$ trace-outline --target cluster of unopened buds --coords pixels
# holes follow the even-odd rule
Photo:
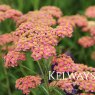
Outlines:
[[[78,40],[80,41],[78,41],[84,48],[94,45],[94,27],[93,27],[95,23],[87,20],[86,16],[90,17],[92,16],[91,15],[95,14],[90,12],[91,9],[95,10],[93,9],[95,8],[88,8],[86,11],[85,16],[79,15],[79,14],[71,16],[61,16],[63,15],[60,9],[56,7],[52,6],[47,6],[43,7],[38,11],[31,11],[26,14],[23,15],[21,12],[17,11],[6,5],[1,5],[0,8],[0,21],[10,18],[16,21],[16,30],[11,33],[7,34],[4,34],[0,36],[0,46],[2,46],[2,50],[6,50],[7,49],[9,51],[5,57],[4,55],[5,65],[7,67],[14,67],[19,65],[20,64],[20,60],[25,61],[23,60],[27,60],[25,56],[25,53],[29,51],[31,52],[31,57],[35,60],[33,61],[38,61],[42,59],[48,59],[52,57],[51,64],[50,64],[52,68],[55,72],[65,72],[70,72],[72,77],[72,73],[76,74],[76,75],[75,79],[71,78],[72,79],[66,78],[63,80],[54,81],[48,84],[49,87],[53,86],[57,86],[58,87],[67,93],[67,95],[71,94],[74,95],[94,95],[93,92],[95,92],[95,84],[93,84],[93,82],[95,83],[95,80],[91,79],[91,77],[90,75],[90,79],[86,80],[76,79],[78,74],[82,72],[88,73],[86,72],[93,73],[95,76],[95,68],[89,67],[85,65],[81,64],[77,64],[73,61],[71,57],[66,55],[67,54],[61,54],[57,56],[56,49],[56,47],[61,39],[65,37],[72,37],[73,30],[76,26],[81,27],[82,27],[83,30],[88,31],[89,29],[91,36],[92,37],[88,36],[84,37]],[[44,79],[38,74],[39,75],[33,76],[32,75],[23,77],[24,78],[17,79],[16,84],[16,88],[23,91],[23,95],[24,94],[28,95],[30,92],[30,88],[35,88],[43,83],[40,81]],[[8,43],[12,43],[12,45],[6,47],[6,44],[10,44]],[[87,93],[83,93],[79,91],[84,91]]]

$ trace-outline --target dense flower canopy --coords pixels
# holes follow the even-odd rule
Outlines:
[[[95,45],[95,21],[89,20],[88,17],[92,18],[95,17],[95,13],[91,10],[95,10],[95,6],[92,6],[86,9],[85,14],[85,15],[76,14],[71,16],[63,16],[62,12],[59,8],[52,6],[45,6],[39,9],[40,10],[31,11],[25,14],[23,14],[19,11],[14,9],[9,6],[5,5],[0,5],[0,22],[1,22],[7,19],[12,19],[15,21],[16,25],[16,29],[10,33],[8,33],[0,35],[0,45],[1,51],[5,51],[4,55],[5,67],[10,68],[8,67],[13,67],[17,66],[22,63],[20,62],[22,61],[26,61],[26,63],[24,67],[22,64],[23,70],[24,72],[32,71],[31,66],[31,64],[34,65],[33,63],[37,63],[39,64],[36,66],[35,70],[36,68],[37,70],[39,65],[39,69],[36,74],[35,76],[33,75],[28,75],[23,77],[16,80],[16,85],[15,87],[20,90],[22,90],[23,94],[29,95],[31,87],[32,89],[40,86],[45,87],[47,87],[43,89],[47,92],[49,89],[49,87],[58,87],[68,95],[70,94],[73,95],[94,95],[93,92],[95,92],[95,79],[93,79],[95,74],[95,68],[91,67],[88,67],[88,66],[81,63],[75,62],[76,61],[71,58],[71,55],[66,54],[60,47],[61,47],[60,43],[66,38],[70,40],[72,45],[73,46],[69,48],[74,48],[73,45],[72,40],[73,42],[74,38],[72,38],[74,29],[77,31],[74,31],[78,33],[77,28],[84,32],[89,34],[85,36],[80,33],[83,37],[79,38],[76,40],[75,44],[79,44],[80,45],[84,48],[88,48]],[[56,72],[54,73],[60,72],[60,76],[64,72],[69,72],[71,76],[67,77],[66,75],[64,80],[50,80],[46,79],[49,70],[54,71]],[[27,66],[28,60],[27,62],[29,56],[31,60],[29,66]],[[95,54],[93,52],[91,58],[95,59],[94,58]],[[88,75],[89,76],[85,77],[84,73]],[[72,77],[73,74],[75,74],[75,77]],[[64,46],[64,43],[62,43],[62,46]],[[80,73],[82,77],[79,76]],[[77,39],[77,35],[75,35]],[[37,75],[41,74],[41,76]],[[83,76],[83,80],[81,79]],[[30,55],[27,54],[29,53]]]

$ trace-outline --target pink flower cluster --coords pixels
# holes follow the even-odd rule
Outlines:
[[[56,7],[52,6],[45,6],[43,7],[39,10],[47,12],[54,17],[59,18],[62,16],[62,13],[60,9]]]
[[[57,57],[54,57],[52,63],[54,66],[54,70],[57,72],[63,73],[64,72],[69,72],[71,73],[69,77],[61,80],[51,82],[50,85],[51,86],[56,86],[65,91],[67,92],[65,93],[73,93],[72,91],[74,90],[76,86],[78,87],[77,90],[81,90],[85,91],[89,93],[90,92],[95,92],[95,83],[94,85],[95,81],[94,77],[95,75],[95,68],[89,67],[83,64],[75,64],[74,61],[70,58],[71,57],[64,54],[61,55]],[[85,76],[86,75],[88,76]]]
[[[11,8],[10,6],[6,5],[0,5],[0,22],[6,20],[4,19],[9,19],[10,18],[14,20],[15,21],[17,21],[20,16],[22,16],[22,13],[19,11]]]
[[[63,21],[63,23],[55,28],[55,32],[57,36],[62,37],[72,37],[73,30],[72,25],[71,23],[67,21]],[[64,32],[63,33],[63,31],[64,31]]]
[[[16,80],[16,88],[23,91],[23,95],[24,94],[28,95],[30,92],[30,88],[36,88],[39,84],[40,86],[41,81],[41,78],[38,76],[27,76]]]
[[[51,26],[56,24],[56,20],[54,18],[53,20],[52,14],[51,16],[48,12],[42,11],[31,11],[27,13],[28,14],[23,15],[18,19],[16,25],[17,23],[17,26],[21,25],[23,23],[29,22],[34,23],[35,23],[35,22],[39,24],[42,23],[45,25]]]
[[[91,6],[87,8],[85,12],[85,15],[90,18],[95,18],[95,6]]]
[[[42,8],[41,10],[37,11],[32,11],[20,17],[16,24],[17,24],[18,28],[16,30],[13,34],[15,35],[13,36],[18,38],[17,42],[16,40],[15,43],[15,51],[17,51],[17,52],[30,50],[32,53],[32,55],[31,56],[36,60],[40,60],[38,59],[44,58],[48,59],[51,56],[55,56],[56,54],[55,46],[56,46],[59,41],[59,37],[70,37],[72,36],[73,28],[71,24],[67,22],[64,23],[64,25],[60,25],[55,28],[52,28],[53,25],[56,25],[56,21],[57,22],[53,17],[53,16],[60,17],[62,14],[59,8],[55,7],[51,7],[49,5],[49,9],[51,8],[52,14],[48,12],[48,7],[44,7],[47,9]]]
[[[84,36],[78,40],[78,43],[85,48],[91,47],[91,46],[95,45],[95,22],[93,21],[88,21],[88,22],[87,26],[83,27],[82,30],[83,32],[87,32],[91,35],[89,36]]]
[[[83,27],[82,26],[82,30],[83,32],[87,32],[91,35],[89,36],[85,36],[79,39],[78,42],[79,44],[85,48],[91,47],[91,46],[95,45],[95,21],[93,20],[87,20],[87,25]],[[95,7],[95,6],[91,6],[87,8],[85,12],[85,15],[90,18],[94,18],[95,16],[95,11],[94,13]]]
[[[52,86],[57,87],[63,90],[64,92],[64,90],[69,93],[72,93],[73,88],[72,84],[72,80],[66,79],[65,78],[63,82],[63,80],[58,81],[54,81],[50,83],[51,88]]]
[[[0,45],[2,46],[13,41],[13,37],[11,33],[8,33],[0,35]]]
[[[79,91],[84,91],[88,93],[91,92],[91,93],[95,92],[95,83],[94,85],[95,79],[93,79],[93,77],[95,74],[95,73],[94,71],[94,75],[92,76],[90,72],[84,72],[86,74],[87,73],[87,76],[83,75],[82,76],[83,72],[77,72],[73,73],[74,76],[73,77],[71,72],[71,75],[69,77],[61,80],[51,82],[50,85],[51,86],[55,87],[53,86],[57,87],[56,86],[58,87],[67,93],[71,94],[74,93],[74,95],[79,92],[73,92],[74,90]],[[81,76],[78,75],[81,74]],[[80,95],[79,93],[78,95]],[[86,79],[87,78],[89,79]]]
[[[78,27],[82,27],[87,26],[87,18],[85,16],[77,14],[78,15],[68,16],[64,16],[60,18],[59,17],[58,23],[61,25],[63,25],[64,21],[67,21],[73,25],[73,27],[78,26]]]
[[[13,35],[13,31],[12,33],[8,33],[0,35],[0,46],[2,51],[9,51],[14,50],[15,47],[14,42],[18,40],[18,38],[17,37]]]
[[[91,92],[95,92],[95,80],[92,79],[92,76],[88,75],[88,79],[87,81],[83,75],[84,80],[80,80],[82,79],[80,78],[77,79],[78,74],[82,72],[88,73],[86,72],[93,73],[95,76],[95,68],[89,67],[83,64],[77,64],[73,61],[71,57],[66,55],[67,54],[62,54],[58,56],[56,56],[56,47],[58,44],[59,40],[65,37],[72,37],[73,29],[73,28],[77,27],[77,26],[82,28],[85,31],[90,31],[91,36],[86,36],[79,39],[78,43],[84,47],[85,48],[93,46],[95,43],[95,30],[94,23],[87,21],[87,17],[77,14],[77,15],[60,17],[62,16],[62,13],[60,9],[56,7],[51,6],[47,6],[43,7],[38,11],[31,11],[24,15],[18,11],[15,10],[10,8],[10,7],[5,5],[1,5],[0,8],[0,21],[2,21],[6,19],[7,18],[11,18],[15,20],[16,22],[17,27],[15,31],[13,33],[1,35],[0,38],[0,45],[2,46],[2,50],[6,50],[5,49],[9,50],[8,54],[4,57],[5,61],[5,67],[13,67],[18,66],[19,62],[19,61],[23,60],[22,61],[26,60],[25,54],[22,52],[30,51],[31,53],[31,57],[33,57],[35,61],[37,61],[43,58],[47,59],[52,56],[53,58],[52,60],[53,70],[57,72],[66,72],[70,72],[71,77],[73,72],[77,76],[74,78],[65,78],[64,80],[54,81],[50,83],[50,86],[56,86],[68,93],[73,93],[73,90],[75,90],[75,86],[79,87],[78,88],[77,90],[83,90],[88,93]],[[30,89],[32,88],[36,88],[37,86],[41,84],[41,78],[38,76],[31,76],[31,75],[16,80],[16,88],[23,91],[23,95],[24,94],[28,95],[30,93]],[[12,46],[4,47],[4,45],[11,42],[13,43]],[[79,95],[88,95],[83,93],[82,93]]]
[[[74,63],[74,61],[70,58],[72,57],[65,55],[67,54],[63,54],[61,55],[60,55],[56,57],[53,58],[52,63],[54,66],[54,68],[53,69],[57,72],[73,72],[82,71],[80,72],[85,71],[91,71],[95,72],[95,68],[89,67],[83,64],[78,64]]]
[[[85,48],[91,47],[91,46],[95,45],[95,41],[92,37],[88,36],[83,36],[85,37],[80,38],[78,41],[79,44]]]
[[[55,71],[60,72],[72,72],[73,71],[72,66],[73,68],[74,61],[71,59],[72,58],[64,54],[61,55],[57,57],[54,57],[53,60],[52,64],[55,65],[54,68]]]
[[[26,54],[18,52],[12,51],[11,51],[4,57],[5,61],[5,67],[13,67],[18,66],[19,62],[17,61],[24,60],[22,61],[26,60],[25,55]]]

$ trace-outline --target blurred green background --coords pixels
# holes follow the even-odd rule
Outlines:
[[[83,14],[86,8],[90,6],[95,5],[95,0],[0,0],[0,4],[6,4],[11,6],[13,8],[22,11],[24,14],[32,10],[37,10],[41,8],[43,6],[47,5],[51,5],[59,7],[62,11],[64,15],[73,15],[78,13]],[[90,48],[85,49],[79,45],[78,44],[77,42],[79,38],[85,35],[89,35],[87,33],[83,33],[80,28],[76,28],[74,31],[73,36],[71,39],[67,38],[64,39],[59,43],[60,49],[61,47],[64,52],[67,51],[69,51],[73,57],[75,61],[75,62],[79,63],[83,63],[89,65],[87,66],[91,66],[95,67],[95,61],[91,59],[91,54],[94,50],[95,52],[95,46],[94,46]],[[15,68],[8,69],[4,68],[4,60],[0,58],[1,62],[0,60],[0,95],[22,95],[21,91],[15,90],[15,80],[20,77],[24,76],[32,73],[30,73],[24,68],[17,67]],[[5,20],[4,22],[0,23],[0,34],[8,33],[14,30],[15,30],[15,23],[13,21],[9,20]],[[28,60],[26,61],[27,63],[26,66],[27,67],[31,69],[31,66],[33,70],[33,64],[30,64],[34,61],[33,60],[33,59],[29,57],[30,55],[28,52],[27,56]],[[46,95],[41,93],[43,92],[36,90],[39,91],[39,94],[35,93],[32,95]],[[27,65],[28,64],[29,64],[31,65]],[[58,93],[57,95],[59,95]]]

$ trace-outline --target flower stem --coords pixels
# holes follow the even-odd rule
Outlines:
[[[46,72],[45,75],[39,61],[37,61],[39,67],[41,72],[44,79],[45,85],[48,91],[48,95],[49,93],[48,80]]]
[[[9,80],[8,78],[8,74],[6,68],[4,66],[4,71],[6,78],[7,85],[8,91],[8,95],[13,95],[11,93]]]

